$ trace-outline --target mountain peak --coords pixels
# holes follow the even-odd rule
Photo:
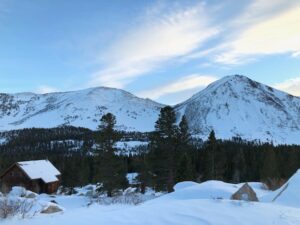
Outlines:
[[[199,92],[186,101],[176,106],[177,111],[181,115],[185,115],[194,134],[206,137],[213,128],[217,135],[221,138],[227,139],[236,136],[251,140],[256,139],[267,141],[276,141],[283,144],[287,139],[292,143],[299,143],[296,136],[300,136],[300,99],[252,80],[245,76],[237,75],[232,76],[227,76],[211,84],[205,89]]]
[[[228,75],[214,82],[207,87],[214,87],[216,88],[220,86],[228,84],[228,83],[232,85],[249,86],[249,85],[253,87],[253,88],[257,88],[260,87],[261,84],[253,80],[246,76],[242,75]]]

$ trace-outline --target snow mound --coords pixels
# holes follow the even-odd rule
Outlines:
[[[273,202],[279,204],[281,204],[294,207],[300,207],[300,195],[299,191],[300,185],[300,170],[298,170],[282,187],[268,195],[262,197],[262,201],[267,202]]]
[[[191,187],[195,185],[199,185],[200,184],[195,182],[189,181],[186,181],[178,183],[174,186],[174,190],[177,191],[190,187]]]
[[[13,188],[12,186],[12,190],[9,192],[8,196],[9,194],[9,196],[22,197],[26,195],[26,189],[23,187],[18,186],[14,186]]]
[[[178,183],[174,186],[174,192],[163,196],[156,200],[165,199],[227,199],[231,199],[232,194],[238,191],[245,183],[235,184],[228,183],[220,181],[212,180],[201,183],[197,183],[189,181],[182,182]],[[263,196],[270,193],[270,191],[264,189],[264,184],[257,182],[249,182],[248,185],[254,190],[258,197]]]
[[[19,186],[15,186],[13,187],[12,188],[12,189],[8,194],[9,197],[18,197],[31,198],[35,198],[39,195],[31,191],[27,190],[23,187]]]
[[[238,190],[238,186],[233,184],[226,183],[221,181],[207,181],[200,184],[199,184],[192,182],[185,182],[175,185],[175,192],[165,195],[158,199],[158,200],[167,199],[201,199],[230,199],[231,195]]]

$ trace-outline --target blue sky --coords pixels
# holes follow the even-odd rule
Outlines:
[[[241,74],[295,95],[300,95],[300,2],[291,0],[263,0],[243,1],[225,0],[195,1],[175,1],[159,0],[155,1],[117,0],[110,1],[102,0],[44,0],[0,0],[0,92],[14,93],[31,91],[41,93],[57,91],[75,90],[98,86],[105,86],[121,88],[142,97],[147,97],[165,103],[174,104],[186,99],[212,82],[226,75]]]

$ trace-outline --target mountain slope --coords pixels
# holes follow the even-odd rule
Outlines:
[[[237,75],[225,77],[213,83],[203,90],[196,94],[186,101],[174,107],[180,117],[185,114],[189,123],[192,132],[202,137],[206,137],[213,128],[215,130],[217,137],[227,139],[236,136],[240,136],[241,138],[253,140],[258,139],[262,141],[272,141],[275,143],[296,143],[300,144],[300,98],[296,97],[290,95],[254,81],[244,76]]]
[[[154,129],[154,124],[157,118],[160,109],[163,105],[147,99],[141,99],[125,91],[116,89],[100,87],[101,88],[92,88],[79,91],[55,93],[43,94],[23,93],[15,94],[0,94],[0,130],[6,130],[35,127],[44,128],[48,128],[66,125],[80,126],[92,129],[96,129],[99,124],[99,120],[104,113],[112,112],[116,117],[117,121],[117,128],[121,130],[136,131],[150,131]]]

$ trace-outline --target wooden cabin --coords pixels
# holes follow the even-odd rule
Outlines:
[[[53,165],[50,161],[46,160],[34,160],[32,161],[28,161],[18,162],[10,166],[0,177],[0,184],[1,192],[7,193],[11,190],[13,186],[21,186],[27,189],[36,193],[46,193],[50,194],[56,192],[60,183],[61,174]]]

